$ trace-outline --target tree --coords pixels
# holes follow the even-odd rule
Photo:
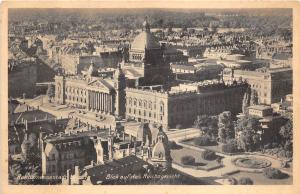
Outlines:
[[[219,115],[218,119],[218,123],[219,131],[218,130],[219,139],[221,142],[225,142],[230,139],[233,139],[235,135],[233,121],[232,122],[231,112],[227,111],[225,111]]]
[[[51,99],[55,97],[55,90],[54,85],[50,84],[49,83],[47,91],[48,101],[51,102]]]
[[[250,103],[251,90],[250,86],[249,86],[246,91],[243,98],[242,110],[245,115],[247,112],[247,108],[249,107]]]
[[[251,107],[253,105],[257,105],[258,103],[258,95],[256,91],[252,89],[251,92],[250,103]]]
[[[194,122],[194,127],[200,129],[204,135],[207,135],[211,137],[216,137],[218,133],[218,117],[216,116],[198,115],[196,120]]]
[[[292,151],[293,145],[293,125],[291,120],[288,120],[286,124],[280,128],[279,134],[282,138],[282,143],[285,149],[289,151]]]
[[[243,118],[238,120],[236,125],[235,127],[235,131],[239,134],[237,138],[237,143],[239,148],[243,149],[245,151],[252,151],[260,147],[261,145],[261,138],[258,132],[262,130],[258,119],[253,117],[245,117]]]
[[[227,153],[235,153],[239,151],[238,148],[236,140],[231,140],[225,144],[223,144],[221,148],[222,152]]]

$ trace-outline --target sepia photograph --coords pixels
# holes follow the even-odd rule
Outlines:
[[[294,50],[295,27],[292,8],[164,8],[56,8],[50,7],[36,8],[7,8],[7,62],[4,67],[7,73],[7,99],[1,98],[1,104],[6,104],[7,109],[1,117],[8,117],[7,123],[2,123],[2,128],[8,136],[1,136],[8,148],[5,153],[8,185],[182,185],[238,185],[293,185],[294,171],[294,153],[293,90],[295,86],[293,72]]]

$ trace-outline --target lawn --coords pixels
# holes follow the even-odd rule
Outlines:
[[[242,177],[248,177],[252,179],[255,185],[284,185],[293,184],[293,177],[289,177],[284,179],[269,179],[264,176],[263,173],[258,173],[244,172],[240,172],[229,176],[227,177],[232,177],[238,179]]]
[[[221,149],[221,145],[219,144],[207,146],[201,146],[197,145],[194,143],[194,139],[187,139],[189,140],[185,140],[181,142],[181,143],[185,144],[190,145],[204,149],[213,151],[217,153],[223,153]]]
[[[182,165],[181,160],[182,157],[185,156],[193,156],[195,159],[195,165],[187,166],[189,165],[184,165],[184,167],[188,167],[195,168],[203,170],[210,170],[215,169],[221,167],[221,165],[215,160],[210,161],[206,160],[204,160],[201,156],[202,151],[197,151],[187,148],[179,148],[181,149],[177,149],[171,150],[171,156],[173,160],[173,162],[177,164]]]

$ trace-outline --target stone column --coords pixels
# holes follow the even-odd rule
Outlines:
[[[101,91],[100,96],[100,109],[102,113],[103,111],[103,93]]]
[[[88,111],[89,109],[89,94],[88,90],[86,90],[87,94],[85,97],[86,101],[86,107]]]
[[[94,112],[96,108],[95,105],[96,100],[95,97],[95,92],[93,90],[93,108]]]
[[[89,94],[89,108],[92,112],[92,107],[93,109],[92,105],[93,101],[92,96],[92,91],[90,91]]]
[[[111,95],[107,94],[108,96],[107,104],[108,110],[109,115],[111,112]]]
[[[101,92],[99,92],[99,113],[101,110],[101,102],[102,104]]]
[[[113,108],[113,97],[114,96],[110,95],[110,111],[113,115],[114,106]]]
[[[111,95],[107,94],[108,98],[107,104],[108,110],[109,115],[111,112],[111,106],[110,108],[111,101],[110,96]]]
[[[98,112],[99,108],[99,96],[97,91],[96,93],[96,110],[97,108],[96,112]]]
[[[107,112],[107,94],[104,94],[104,110],[106,114]]]

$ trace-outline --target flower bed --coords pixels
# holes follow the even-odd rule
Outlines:
[[[265,168],[271,166],[271,162],[269,160],[263,159],[252,157],[239,157],[232,160],[233,164],[239,167],[255,169],[260,169]]]

